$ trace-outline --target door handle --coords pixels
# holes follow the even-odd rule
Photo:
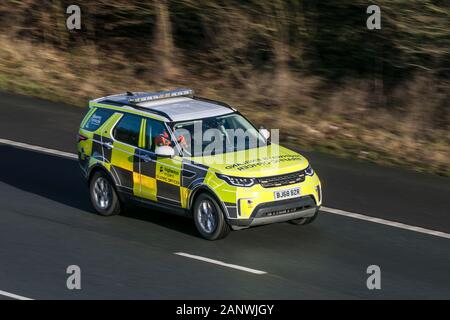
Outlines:
[[[145,162],[150,162],[151,160],[151,158],[147,155],[143,155],[139,157]]]
[[[110,142],[105,142],[107,143],[103,143],[103,146],[108,149],[110,150],[111,149],[114,147],[112,143]]]

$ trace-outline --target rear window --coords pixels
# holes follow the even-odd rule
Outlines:
[[[95,131],[105,123],[105,121],[109,119],[114,112],[115,111],[111,110],[99,108],[94,112],[84,126],[83,129],[90,131]]]
[[[134,146],[138,146],[141,122],[142,118],[141,117],[129,114],[125,114],[121,119],[115,128],[113,134],[115,139],[121,142]]]

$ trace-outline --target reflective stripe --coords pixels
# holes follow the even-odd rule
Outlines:
[[[145,143],[145,137],[146,123],[146,119],[144,118],[142,118],[141,123],[139,138],[139,140],[138,144],[139,148],[145,148],[146,144]]]

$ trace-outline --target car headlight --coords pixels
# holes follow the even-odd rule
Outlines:
[[[237,177],[225,175],[217,173],[216,172],[217,177],[223,180],[229,184],[234,186],[243,187],[250,187],[254,185],[256,181],[255,182],[256,179],[255,178],[251,178]]]
[[[308,165],[308,166],[304,171],[307,176],[312,176],[314,175],[314,171],[310,165]]]

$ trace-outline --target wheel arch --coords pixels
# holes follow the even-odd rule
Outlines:
[[[188,203],[188,209],[191,215],[193,215],[192,209],[195,202],[199,195],[203,193],[206,193],[213,197],[217,202],[221,208],[225,215],[225,219],[228,221],[229,218],[228,213],[224,204],[213,190],[209,187],[205,185],[200,185],[193,189],[192,191],[189,198]]]
[[[102,165],[97,163],[90,168],[88,173],[87,176],[87,183],[89,184],[91,180],[91,179],[95,173],[100,172],[104,173],[111,181],[113,184],[113,186],[116,190],[117,192],[117,185],[116,181],[110,172]]]

